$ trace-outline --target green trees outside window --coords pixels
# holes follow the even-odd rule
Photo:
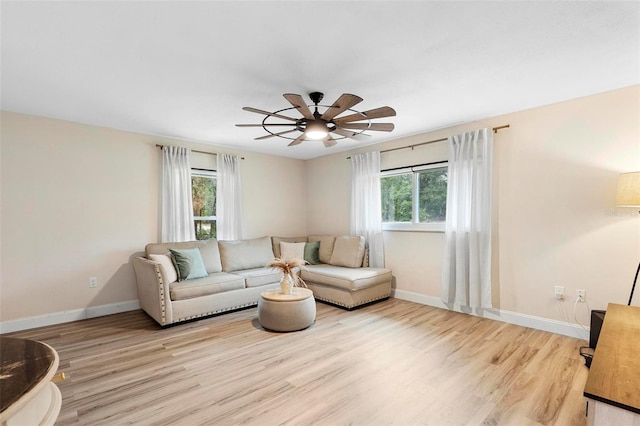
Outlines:
[[[214,172],[192,171],[192,197],[194,220],[196,236],[197,240],[216,238],[216,178]]]
[[[381,179],[382,222],[411,222],[412,218],[413,181],[411,172],[406,174],[394,175],[383,177]]]
[[[432,167],[414,171],[397,173],[381,177],[381,187],[382,221],[396,223],[421,223],[444,222],[446,218],[446,203],[448,171],[447,167]]]
[[[419,218],[419,222],[444,222],[446,218],[447,183],[448,175],[448,168],[440,168],[425,170],[418,172],[418,186],[419,202],[418,206]]]

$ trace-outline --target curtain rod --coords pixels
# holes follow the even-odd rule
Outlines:
[[[218,155],[218,153],[214,152],[208,152],[196,150],[190,150],[195,153],[214,155]],[[156,143],[156,147],[158,147],[162,149],[164,146],[165,145],[157,144]],[[246,159],[244,157],[240,157],[241,161],[242,160]]]
[[[434,140],[433,140],[420,143],[401,147],[393,148],[385,150],[381,150],[380,153],[390,152],[393,151],[410,148],[412,149],[415,147],[434,143],[439,142],[447,141],[449,139],[447,138],[442,138]],[[504,125],[495,127],[492,128],[494,134],[498,132],[498,130],[508,128],[511,126],[508,124]],[[347,157],[347,159],[351,159],[351,157]]]
[[[391,168],[387,169],[380,170],[380,172],[385,172],[397,170],[408,169],[410,169],[413,173],[413,169],[417,167],[434,165],[439,164],[444,164],[449,162],[446,160],[444,161],[439,161],[414,165],[408,166]]]

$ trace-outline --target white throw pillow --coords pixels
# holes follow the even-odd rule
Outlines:
[[[154,261],[160,264],[161,273],[162,273],[166,280],[170,283],[177,281],[178,277],[177,272],[171,258],[167,255],[149,254],[149,259]]]
[[[280,243],[281,259],[290,259],[297,258],[304,259],[304,248],[306,243],[302,242],[298,243],[289,243],[281,241]]]

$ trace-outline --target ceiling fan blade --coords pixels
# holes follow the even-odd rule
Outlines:
[[[346,129],[366,130],[381,131],[390,132],[394,130],[394,123],[345,123],[340,125],[340,127]]]
[[[340,117],[333,120],[336,124],[357,121],[367,119],[371,119],[388,117],[397,115],[394,109],[387,106],[382,107],[349,115],[344,117]]]
[[[334,139],[329,136],[327,136],[327,137],[323,139],[324,146],[327,148],[331,147],[337,144],[337,143]]]
[[[246,111],[262,114],[279,118],[291,121],[297,121],[297,119],[290,117],[258,109],[250,107],[243,107],[242,109]]]
[[[370,139],[371,135],[355,132],[353,131],[340,128],[336,128],[336,129],[332,131],[332,132],[348,138],[351,139],[358,141],[366,141]]]
[[[292,129],[294,130],[289,130],[281,132],[270,134],[268,134],[268,135],[255,138],[254,140],[262,140],[290,133],[295,131],[299,131],[296,129]]]
[[[262,124],[237,124],[234,126],[239,127],[253,127],[274,126],[296,126],[296,123],[266,123]]]
[[[283,95],[291,104],[293,106],[297,108],[299,112],[303,115],[304,118],[312,120],[315,118],[312,113],[309,109],[301,95],[288,93]]]
[[[327,109],[321,117],[321,119],[326,120],[331,120],[338,115],[348,109],[354,106],[363,101],[363,99],[358,96],[352,94],[348,94],[344,93],[334,103],[332,106]]]
[[[303,132],[301,135],[290,143],[289,142],[288,146],[294,146],[299,144],[305,140],[306,135]]]

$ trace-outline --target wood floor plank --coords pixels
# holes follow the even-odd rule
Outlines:
[[[580,340],[394,299],[350,311],[318,303],[316,323],[304,331],[278,334],[261,328],[254,308],[161,329],[142,310],[7,334],[47,342],[59,352],[61,369],[68,379],[59,384],[64,401],[57,425],[278,425],[282,424],[301,425],[586,425],[583,390],[588,372],[578,353]]]

